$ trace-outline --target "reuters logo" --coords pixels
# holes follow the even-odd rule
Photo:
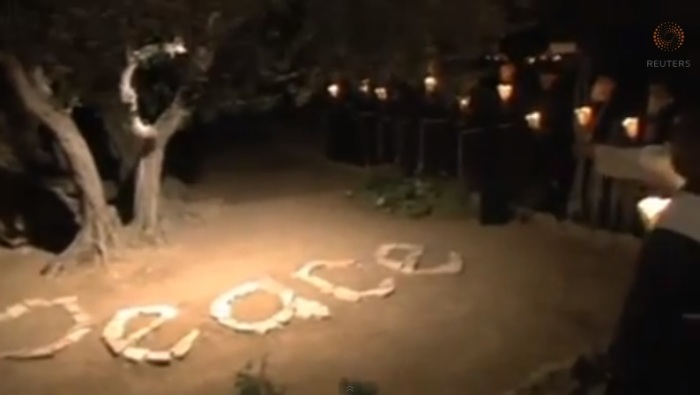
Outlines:
[[[681,48],[684,42],[685,34],[682,28],[678,24],[671,22],[665,22],[658,25],[653,32],[653,41],[656,47],[660,50],[667,52],[675,51]]]

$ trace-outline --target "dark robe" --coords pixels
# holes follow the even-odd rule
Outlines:
[[[451,100],[445,93],[440,91],[429,93],[424,91],[421,96],[420,105],[421,120],[419,125],[421,134],[419,144],[424,145],[421,149],[424,173],[431,174],[448,174],[453,175],[455,167],[457,150],[456,145],[456,136],[450,123],[451,119]]]
[[[535,161],[535,179],[543,184],[545,194],[542,209],[553,214],[559,219],[563,219],[566,215],[569,195],[574,181],[576,162],[573,147],[575,139],[573,127],[573,95],[571,87],[566,85],[566,81],[559,79],[550,89],[543,92],[537,107],[541,114],[541,131],[534,132],[536,140]]]
[[[678,113],[678,107],[676,103],[670,103],[662,108],[655,114],[649,115],[645,121],[645,128],[644,139],[647,144],[657,145],[667,143],[671,131],[674,119]]]
[[[680,192],[660,216],[656,225],[644,242],[640,256],[636,276],[626,301],[610,351],[611,365],[611,379],[607,395],[683,395],[700,394],[700,317],[700,196]]]

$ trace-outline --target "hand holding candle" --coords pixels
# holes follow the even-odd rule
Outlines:
[[[369,95],[370,93],[370,80],[368,79],[364,79],[361,84],[360,87],[360,91],[364,93],[365,95]]]
[[[530,113],[525,116],[525,120],[526,120],[529,127],[530,128],[534,130],[540,130],[541,128],[541,116],[540,112],[535,112]]]
[[[459,97],[459,107],[460,111],[465,112],[469,110],[470,102],[471,101],[469,96]]]
[[[635,117],[627,117],[622,122],[622,126],[624,127],[626,134],[630,139],[635,140],[638,138],[639,132],[639,119]]]
[[[375,88],[374,92],[378,99],[382,101],[386,101],[388,98],[388,92],[386,88],[384,87],[379,87]]]
[[[651,230],[655,225],[660,215],[667,207],[671,201],[671,199],[655,197],[648,197],[638,202],[637,207],[647,230]]]
[[[331,97],[336,98],[338,98],[340,92],[340,88],[338,84],[332,84],[327,87],[327,91]]]
[[[428,93],[432,93],[436,91],[438,83],[436,78],[432,76],[427,76],[424,80],[425,91]]]
[[[592,119],[592,111],[591,107],[587,106],[583,106],[576,109],[575,112],[579,125],[586,127],[590,126]]]
[[[498,94],[502,102],[506,102],[510,100],[512,96],[513,92],[513,86],[509,84],[499,84],[497,87]]]

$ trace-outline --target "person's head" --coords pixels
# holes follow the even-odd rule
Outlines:
[[[592,87],[591,94],[591,100],[594,102],[607,102],[611,100],[617,85],[616,81],[612,77],[608,76],[599,76],[595,81]]]
[[[651,114],[655,114],[656,113],[665,106],[673,102],[674,101],[674,97],[669,88],[666,84],[658,82],[650,84],[649,89],[648,99],[647,106],[647,112]]]
[[[671,158],[674,169],[677,173],[686,179],[687,185],[696,188],[700,185],[700,109],[694,108],[695,109],[683,111],[679,117],[674,122],[674,127],[670,137]]]
[[[499,81],[502,83],[513,83],[515,79],[516,71],[516,66],[512,63],[503,63],[499,68]]]

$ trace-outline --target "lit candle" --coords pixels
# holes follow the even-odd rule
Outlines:
[[[470,97],[468,96],[464,96],[466,97],[460,97],[459,100],[459,107],[461,111],[465,111],[469,109],[470,101]]]
[[[672,199],[655,197],[647,197],[638,202],[637,208],[647,229],[653,228],[657,221],[660,215],[667,207]]]
[[[582,126],[589,126],[591,121],[592,115],[592,111],[591,107],[587,106],[583,106],[576,109],[575,112],[577,119],[578,123]]]
[[[529,57],[527,57],[526,60],[528,64],[534,64],[536,62],[536,58],[531,56]]]
[[[626,135],[631,139],[637,139],[639,134],[639,119],[635,117],[629,117],[622,120],[622,125],[625,129]]]
[[[534,130],[539,130],[541,127],[541,114],[538,112],[531,112],[525,116],[525,118],[527,122],[529,127]]]
[[[513,86],[509,84],[499,84],[497,87],[499,97],[500,97],[501,101],[505,102],[509,100],[512,96],[513,92]]]
[[[328,92],[331,97],[336,98],[338,97],[340,92],[340,88],[338,84],[332,84],[328,86],[327,89]]]
[[[360,87],[360,89],[364,94],[369,95],[370,93],[370,80],[368,79],[364,79],[361,84]]]
[[[377,87],[374,91],[374,92],[378,99],[384,101],[388,99],[388,92],[386,88],[384,87]]]
[[[431,93],[435,91],[438,83],[436,78],[432,76],[427,76],[424,80],[424,84],[426,91],[427,92]]]
[[[561,61],[562,57],[560,56],[562,55],[557,54],[553,55],[552,60],[552,61],[556,62]]]

